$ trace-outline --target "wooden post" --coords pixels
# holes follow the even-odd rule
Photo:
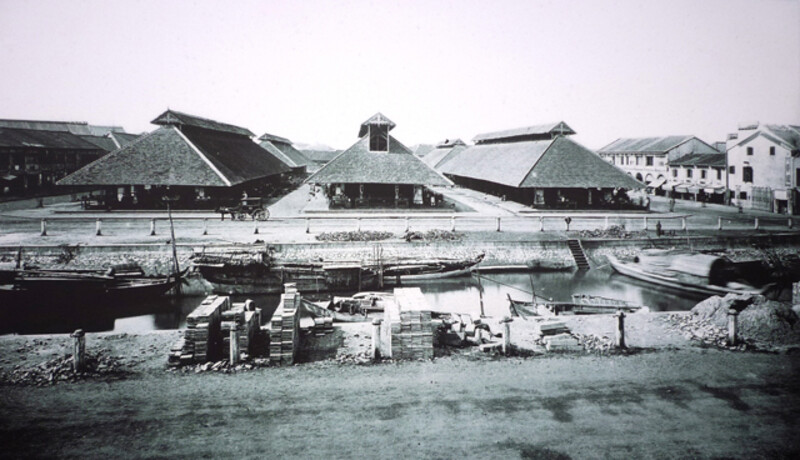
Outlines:
[[[717,228],[718,230],[722,230],[723,228],[723,221],[722,217],[719,217],[718,219],[718,223]]]
[[[610,216],[606,215],[604,221],[604,229],[608,230],[607,229],[609,228],[609,217]]]
[[[789,229],[792,229],[793,227],[793,220],[790,216],[790,218],[788,218],[788,222],[787,224]]]
[[[361,219],[359,216],[357,219],[357,227],[356,231],[359,232],[361,231]]]
[[[229,337],[230,341],[229,355],[230,364],[234,365],[238,364],[240,356],[239,345],[239,336],[238,329],[231,329]]]
[[[617,326],[615,332],[615,346],[621,349],[626,348],[624,334],[624,323],[625,313],[621,310],[614,314],[617,319]]]
[[[456,227],[455,220],[455,216],[451,216],[451,226],[450,231],[453,232],[454,232]]]
[[[647,230],[648,226],[648,218],[646,215],[643,219],[643,230]]]
[[[409,232],[410,228],[410,223],[409,218],[407,215],[405,218],[405,231],[406,233]]]
[[[378,318],[374,318],[372,322],[373,327],[372,336],[372,359],[375,360],[379,359],[381,356],[380,343],[381,345],[381,327],[382,319]]]
[[[101,219],[97,219],[96,222],[96,236],[102,236],[101,225]]]
[[[254,219],[254,234],[259,234],[258,222],[259,221]]]
[[[681,229],[685,231],[687,230],[687,224],[686,217],[682,217],[681,220]]]
[[[203,235],[207,235],[208,233],[208,220],[209,219],[205,218],[203,220]]]
[[[510,348],[510,324],[513,320],[510,316],[505,316],[501,321],[503,324],[502,351],[504,355],[508,355]]]
[[[310,218],[306,218],[305,221],[306,224],[305,233],[310,233]]]
[[[153,218],[152,217],[150,224],[150,236],[155,236],[156,234],[156,220]]]
[[[755,217],[754,222],[754,230],[759,230],[759,221],[758,217]]]
[[[47,221],[46,219],[42,219],[41,222],[41,236],[47,236]]]
[[[739,313],[738,310],[732,308],[728,310],[728,334],[727,341],[729,346],[733,346],[737,345],[737,317]]]
[[[496,231],[499,232],[501,231],[501,217],[496,217]]]
[[[544,216],[540,216],[539,219],[539,231],[544,231]]]
[[[73,370],[76,372],[83,372],[85,367],[85,334],[82,329],[78,329],[70,335],[74,339],[73,344]]]

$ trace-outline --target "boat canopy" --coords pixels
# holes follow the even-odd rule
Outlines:
[[[676,257],[671,262],[669,268],[674,271],[707,278],[711,284],[720,285],[724,285],[730,280],[730,276],[732,265],[725,258],[707,254],[688,254]]]

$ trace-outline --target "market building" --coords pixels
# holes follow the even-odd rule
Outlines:
[[[740,125],[738,131],[729,135],[727,145],[728,167],[728,176],[731,204],[739,205],[744,207],[783,214],[800,214],[800,125],[762,124],[757,122]]]
[[[264,133],[259,139],[259,145],[285,164],[292,170],[292,173],[298,176],[303,176],[307,173],[309,166],[311,166],[311,160],[295,148],[290,140],[282,137]]]
[[[720,153],[714,147],[694,136],[684,135],[682,136],[671,136],[636,138],[620,138],[598,150],[598,154],[612,164],[617,166],[640,182],[644,182],[652,192],[662,194],[670,190],[670,185],[665,185],[669,180],[668,175],[669,163],[686,155]]]
[[[388,133],[396,124],[378,112],[362,124],[359,131],[359,141],[334,158],[307,180],[310,184],[321,185],[330,207],[402,207],[438,205],[442,200],[436,200],[436,194],[428,187],[453,185],[450,181],[434,170],[413,154],[411,150]]]
[[[725,153],[711,153],[709,154],[689,154],[669,162],[669,180],[667,184],[668,188],[674,192],[674,197],[683,199],[724,204],[727,188],[726,157]]]
[[[439,166],[443,164],[463,150],[467,148],[467,145],[460,139],[455,139],[453,140],[447,139],[435,145],[435,148],[429,151],[423,156],[420,156],[426,164],[435,169]]]
[[[168,109],[151,122],[160,128],[137,138],[129,144],[116,150],[59,181],[58,185],[83,186],[101,189],[105,192],[101,205],[110,208],[159,208],[164,206],[163,198],[167,196],[176,200],[175,206],[185,208],[213,208],[239,200],[242,195],[261,196],[266,194],[281,181],[282,175],[290,172],[290,168],[253,141],[254,134],[248,129]]]
[[[497,132],[481,134],[474,138],[476,145],[467,147],[437,166],[438,170],[458,184],[539,208],[582,208],[631,208],[636,206],[627,198],[627,191],[644,188],[644,184],[634,179],[617,167],[605,161],[592,151],[568,137],[576,132],[563,122],[558,122]]]
[[[90,163],[106,153],[103,149],[67,131],[53,131],[25,128],[0,127],[0,196],[25,196],[38,193],[53,191],[55,182],[70,173]]]

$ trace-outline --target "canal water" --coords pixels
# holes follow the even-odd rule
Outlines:
[[[591,294],[625,300],[649,307],[651,311],[684,311],[690,309],[704,297],[644,283],[615,273],[609,267],[582,272],[516,273],[482,273],[480,283],[475,276],[426,281],[405,285],[420,287],[430,305],[437,310],[471,314],[475,317],[481,316],[481,297],[483,301],[483,313],[488,316],[508,315],[508,295],[517,300],[530,300],[532,290],[537,296],[559,301],[569,301],[573,294]],[[92,332],[111,331],[122,333],[184,328],[186,316],[202,301],[204,297],[164,298],[146,305],[129,306],[119,309],[114,306],[98,306],[85,314],[78,316],[73,312],[27,312],[24,307],[16,307],[13,314],[7,314],[0,325],[0,333],[67,333],[79,328]],[[279,295],[256,295],[232,298],[235,303],[251,297],[269,318],[279,302]]]

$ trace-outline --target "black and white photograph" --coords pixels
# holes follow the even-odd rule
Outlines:
[[[800,459],[800,0],[173,0],[0,0],[0,391],[0,458],[549,459]]]

